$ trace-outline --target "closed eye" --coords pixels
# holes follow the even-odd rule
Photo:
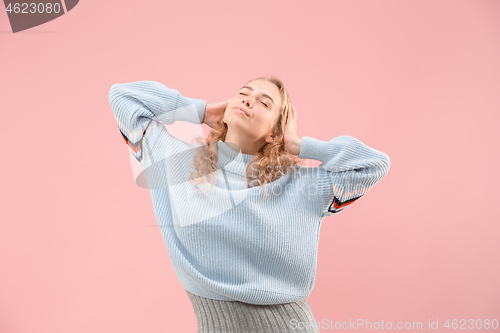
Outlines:
[[[269,106],[265,103],[263,101],[262,104],[263,104],[267,107]],[[247,95],[241,92],[238,94],[245,95]]]

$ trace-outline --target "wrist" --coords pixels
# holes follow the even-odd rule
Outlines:
[[[298,137],[296,137],[292,139],[290,143],[291,143],[291,147],[289,152],[294,155],[295,155],[299,156],[301,147],[302,139]]]
[[[204,116],[203,117],[202,124],[205,123],[203,124],[210,125],[206,122],[208,117],[210,117],[210,114],[213,107],[212,108],[212,104],[208,104],[207,102],[204,112]]]
[[[207,112],[209,108],[209,104],[207,103],[204,110],[203,115],[202,124],[205,123],[206,115],[207,117]]]

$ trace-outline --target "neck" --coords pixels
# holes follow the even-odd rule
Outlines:
[[[253,155],[257,155],[259,150],[263,147],[266,143],[265,139],[261,139],[256,141],[247,137],[242,133],[236,134],[228,129],[225,140],[226,143],[229,142],[237,145],[241,150],[241,153],[246,154]]]

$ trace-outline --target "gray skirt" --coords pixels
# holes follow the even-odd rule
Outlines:
[[[259,305],[244,303],[236,301],[223,301],[206,298],[195,295],[186,290],[188,296],[192,303],[197,321],[198,333],[287,333],[291,332],[298,333],[320,333],[319,329],[309,304],[305,299],[300,301],[289,303],[269,305]]]

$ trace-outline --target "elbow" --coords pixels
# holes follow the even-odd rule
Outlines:
[[[389,156],[385,154],[384,155],[384,162],[387,168],[387,172],[389,169],[391,164],[391,160]]]
[[[382,175],[383,178],[388,172],[390,168],[391,162],[391,160],[387,154],[382,153],[381,158],[379,164]]]
[[[108,99],[111,106],[113,109],[113,106],[118,98],[121,94],[121,84],[113,84],[110,89],[108,95]]]
[[[110,89],[108,95],[110,99],[111,97],[111,96],[115,94],[119,89],[120,88],[120,84],[116,83],[118,84],[113,84]]]

